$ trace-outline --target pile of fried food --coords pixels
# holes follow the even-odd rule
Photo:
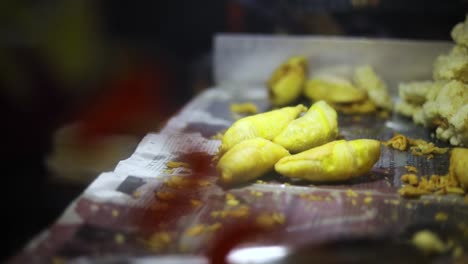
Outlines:
[[[221,182],[228,185],[247,182],[258,178],[273,170],[286,177],[303,179],[315,182],[341,181],[364,175],[371,170],[380,157],[380,141],[369,139],[347,140],[338,140],[337,111],[346,114],[363,114],[376,112],[387,113],[393,110],[407,116],[412,116],[415,122],[430,127],[436,127],[436,136],[440,139],[449,140],[451,144],[460,146],[468,144],[468,20],[455,26],[451,33],[456,45],[448,55],[441,55],[436,61],[434,67],[434,81],[403,83],[399,86],[400,101],[395,108],[385,83],[369,65],[352,67],[344,65],[314,71],[309,77],[308,61],[305,57],[297,56],[291,57],[276,69],[266,84],[271,104],[277,109],[239,119],[221,136],[222,144],[219,150],[217,168],[221,175]],[[399,193],[405,196],[417,196],[434,193],[464,193],[468,188],[468,149],[458,148],[452,150],[449,172],[445,175],[430,177],[419,177],[415,175],[407,175],[401,179],[405,184]],[[383,145],[403,151],[410,150],[412,154],[417,156],[426,155],[430,160],[436,154],[445,154],[450,149],[436,147],[433,143],[398,135]],[[313,105],[308,109],[302,104],[295,105],[302,96],[312,101]],[[253,108],[249,105],[242,105],[241,110]],[[248,113],[256,114],[256,109]],[[237,106],[233,110],[240,111]]]
[[[290,58],[274,71],[273,75],[267,83],[269,94],[269,99],[273,106],[280,107],[293,104],[303,95],[307,98],[315,102],[322,100],[325,101],[335,109],[346,114],[361,114],[375,112],[380,109],[391,111],[393,106],[392,101],[387,89],[385,82],[379,77],[371,66],[367,65],[355,67],[344,65],[326,68],[316,71],[307,80],[308,66],[307,59],[303,57],[297,56]]]
[[[219,159],[217,169],[221,175],[221,183],[228,185],[242,183],[256,179],[273,170],[286,177],[303,179],[316,182],[346,180],[363,175],[370,170],[380,157],[380,142],[376,140],[362,139],[348,141],[344,140],[337,140],[338,133],[337,112],[324,101],[318,101],[308,109],[303,105],[289,106],[239,119],[224,133],[218,155]]]
[[[435,136],[439,139],[446,141],[455,146],[468,146],[468,15],[464,23],[457,24],[452,30],[451,35],[456,45],[452,49],[448,54],[440,55],[435,61],[433,69],[433,80],[429,81],[419,81],[403,83],[399,84],[399,95],[402,101],[396,104],[396,111],[405,116],[411,117],[415,123],[435,130]]]

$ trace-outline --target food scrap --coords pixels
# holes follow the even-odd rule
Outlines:
[[[175,175],[165,179],[164,181],[164,185],[171,188],[178,189],[185,188],[190,186],[205,187],[210,186],[212,183],[210,181],[203,179],[198,179],[194,178]]]
[[[392,138],[385,142],[383,142],[384,145],[401,151],[406,151],[408,147],[409,144],[408,139],[406,136],[396,133]]]
[[[238,201],[234,195],[230,193],[226,193],[226,205],[231,206],[235,206],[239,205],[239,199]]]
[[[410,185],[403,185],[398,191],[401,196],[408,197],[418,197],[422,195],[433,194],[441,195],[446,194],[463,194],[465,190],[459,188],[459,184],[453,175],[449,174],[445,175],[431,175],[429,178],[425,176],[420,177],[419,181],[413,180],[412,185],[409,178],[415,178],[410,174],[406,177],[402,177],[402,181]]]
[[[317,195],[306,193],[302,193],[298,196],[302,199],[304,199],[310,201],[322,201],[324,200],[329,201],[327,200],[331,198],[327,196],[327,197]]]
[[[170,161],[166,163],[166,167],[171,169],[180,168],[190,168],[190,164],[186,163],[187,162]]]
[[[148,239],[144,241],[146,247],[150,250],[155,252],[159,252],[164,249],[168,247],[172,240],[171,235],[169,232],[162,231],[160,232],[156,232],[151,235]]]
[[[442,253],[446,250],[446,246],[442,240],[434,233],[428,230],[423,230],[414,234],[411,241],[414,246],[426,254]]]
[[[219,210],[211,212],[211,216],[214,218],[244,218],[250,215],[250,209],[249,207],[245,205],[241,205],[228,210]]]
[[[203,202],[199,200],[195,199],[191,199],[190,202],[193,207],[197,208],[203,205]]]
[[[234,103],[230,105],[230,108],[231,112],[239,114],[256,114],[258,113],[257,106],[254,104],[250,102],[246,102],[248,103],[234,104]]]
[[[409,185],[416,186],[418,184],[419,180],[418,181],[418,176],[414,174],[405,174],[401,176],[401,181],[404,183],[411,184]]]
[[[358,197],[358,194],[354,191],[351,189],[347,189],[346,194],[348,197]]]
[[[447,152],[450,148],[441,148],[434,145],[434,143],[430,142],[420,139],[414,139],[410,138],[398,133],[396,133],[392,138],[387,141],[381,142],[386,146],[402,151],[406,151],[409,147],[413,155],[418,156],[429,155],[428,157],[432,157],[430,155],[437,154],[443,154]]]
[[[208,233],[212,233],[220,229],[221,227],[221,223],[217,223],[219,222],[210,225],[200,224],[193,226],[190,227],[185,230],[184,234],[192,237],[197,236]]]
[[[373,200],[374,199],[370,196],[368,196],[364,198],[363,202],[366,204],[370,204]]]
[[[444,212],[438,212],[434,217],[435,220],[439,222],[443,222],[447,221],[448,218],[448,214]]]
[[[256,224],[263,228],[270,229],[275,227],[279,225],[283,225],[285,222],[286,217],[283,213],[276,212],[272,213],[262,213],[258,216],[256,218]]]
[[[405,166],[404,166],[407,171],[413,173],[418,173],[418,170],[415,166],[407,165]]]
[[[251,190],[250,193],[252,196],[258,197],[262,197],[264,194],[263,192],[254,190]]]

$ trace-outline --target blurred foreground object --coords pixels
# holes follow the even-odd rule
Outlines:
[[[132,154],[139,141],[138,137],[130,135],[118,134],[111,135],[90,141],[83,141],[80,134],[83,124],[71,124],[60,129],[54,134],[53,152],[47,158],[46,163],[51,173],[52,179],[61,182],[66,182],[76,184],[88,184],[102,172],[108,171],[112,171],[119,161],[127,158]]]

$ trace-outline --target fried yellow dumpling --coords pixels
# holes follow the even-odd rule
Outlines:
[[[277,136],[283,129],[301,113],[308,109],[303,105],[298,105],[294,107],[286,107],[242,118],[236,121],[225,133],[222,139],[222,143],[219,154],[223,154],[235,145],[245,140],[259,137],[270,140]]]
[[[333,141],[324,145],[293,155],[285,157],[278,161],[275,165],[275,170],[282,175],[293,178],[299,178],[307,180],[319,182],[347,180],[356,177],[366,174],[378,160],[380,156],[380,142],[376,140],[366,139],[360,139],[349,141],[341,140]]]
[[[388,110],[392,110],[393,106],[393,103],[386,84],[376,73],[372,67],[368,65],[355,68],[354,81],[359,88],[367,91],[370,100],[378,106],[384,109]]]
[[[344,78],[339,77],[331,75],[324,75],[312,79],[307,82],[305,88],[304,93],[306,97],[312,100],[317,101],[322,100],[326,101],[330,103],[350,103],[362,101],[366,99],[367,95],[365,91],[355,87],[350,81]]]
[[[276,162],[282,158],[289,155],[289,152],[281,146],[263,138],[255,138],[243,141],[233,147],[222,156],[217,165],[217,169],[221,175],[221,182],[225,184],[233,184],[246,182],[260,177],[269,171],[272,171]]]
[[[269,94],[269,98],[273,106],[284,106],[295,102],[300,96],[302,92],[306,78],[308,65],[305,57],[297,56],[290,58],[273,72],[273,73],[267,84]]]
[[[311,107],[306,114],[291,122],[279,135],[274,138],[273,142],[277,143],[284,147],[292,153],[296,153],[324,144],[336,138],[338,134],[337,112],[324,101],[320,101],[311,106]]]

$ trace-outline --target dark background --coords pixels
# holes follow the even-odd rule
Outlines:
[[[305,1],[257,0],[232,1],[224,0],[190,1],[123,1],[119,0],[83,1],[51,1],[1,1],[0,8],[0,109],[2,123],[0,156],[2,163],[1,209],[3,236],[6,246],[2,247],[1,258],[11,256],[36,234],[51,224],[65,208],[89,183],[85,181],[52,180],[44,159],[53,151],[53,133],[62,126],[78,120],[84,124],[78,145],[84,148],[93,144],[94,140],[116,134],[128,134],[138,138],[150,131],[156,131],[167,119],[196,94],[210,85],[211,49],[213,36],[218,32],[262,33],[271,34],[308,34],[439,40],[450,40],[450,30],[455,24],[464,20],[468,9],[467,1],[341,0],[313,0]]]

